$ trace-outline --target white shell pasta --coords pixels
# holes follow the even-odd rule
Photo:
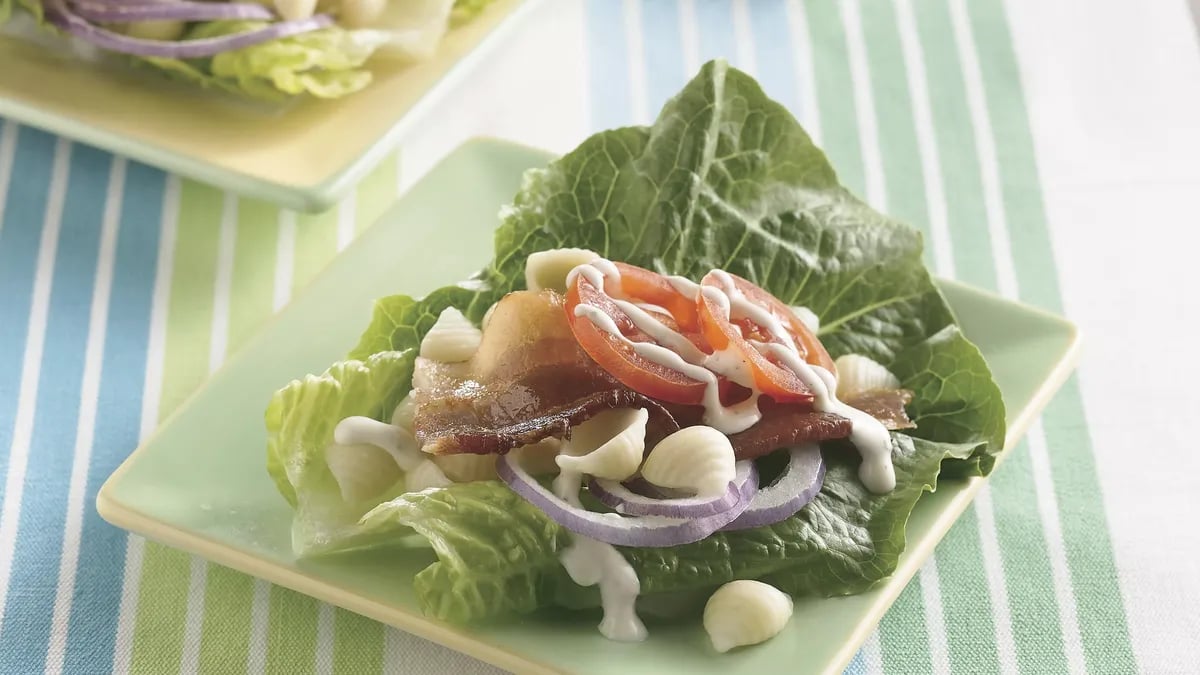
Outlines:
[[[534,476],[556,474],[559,470],[556,460],[563,444],[559,439],[550,437],[533,444],[527,445],[517,449],[521,454],[521,466]]]
[[[731,443],[725,434],[711,427],[700,425],[682,429],[666,437],[652,449],[642,468],[642,476],[652,483],[663,487],[693,490],[699,496],[714,496],[722,494],[735,477],[735,457]]]
[[[767,584],[751,580],[739,580],[727,583],[718,589],[709,599],[704,610],[703,625],[714,647],[720,652],[725,652],[735,647],[761,643],[777,635],[787,623],[793,613],[793,601],[788,595]]]
[[[414,429],[414,420],[416,408],[416,402],[411,392],[400,401],[395,409],[391,418],[391,424],[407,431],[411,434]]]
[[[527,259],[525,271],[527,289],[532,291],[547,290],[566,291],[566,279],[569,272],[577,266],[598,259],[599,255],[591,250],[572,248],[560,248],[531,254]]]
[[[847,354],[836,359],[835,364],[838,377],[836,395],[843,399],[857,393],[878,389],[895,389],[900,387],[900,380],[884,366],[866,356],[855,354]]]
[[[337,484],[343,500],[348,503],[358,503],[377,496],[397,482],[402,474],[399,466],[390,454],[381,448],[367,444],[358,444],[348,445],[333,443],[326,448],[325,460]]]
[[[131,37],[135,38],[153,40],[178,40],[186,30],[187,25],[184,21],[167,20],[136,21],[125,25],[122,32]]]
[[[432,488],[440,488],[448,486],[451,482],[437,465],[429,460],[424,460],[407,474],[405,486],[407,492],[417,492]]]
[[[460,454],[439,455],[432,456],[431,460],[440,468],[449,480],[460,483],[477,481],[492,480],[497,478],[495,467],[497,455],[493,454],[479,454],[464,453]]]
[[[497,454],[463,454],[437,455],[430,458],[444,473],[451,480],[458,483],[498,479],[495,467]],[[536,443],[520,447],[510,452],[521,452],[521,464],[524,469],[534,475],[545,475],[557,472],[555,458],[559,451],[560,441],[555,438],[548,438]]]
[[[617,409],[603,412],[572,429],[570,439],[563,443],[563,453],[556,458],[558,466],[562,469],[614,480],[623,480],[633,475],[641,463],[645,448],[645,435],[648,412],[644,409]]]
[[[338,23],[348,28],[366,28],[377,22],[386,7],[387,0],[341,0],[338,15]]]
[[[476,327],[456,308],[448,307],[439,315],[437,320],[425,336],[420,345],[420,355],[431,360],[446,363],[455,363],[469,360],[479,348],[482,335],[480,330]]]
[[[382,422],[364,416],[352,416],[344,419],[335,427],[333,435],[335,445],[368,445],[385,451],[403,471],[411,470],[423,457],[411,432],[402,427]]]
[[[317,5],[317,0],[274,0],[273,4],[277,13],[285,19],[291,21],[309,18],[313,15]]]
[[[819,331],[820,325],[820,319],[813,311],[806,307],[802,306],[790,306],[792,311],[809,330],[815,334]]]

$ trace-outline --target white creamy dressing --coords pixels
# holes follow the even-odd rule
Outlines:
[[[401,427],[362,416],[351,416],[340,421],[334,429],[334,442],[343,445],[370,445],[381,448],[390,454],[403,471],[409,472],[416,468],[425,458],[417,447],[416,442],[408,431]]]
[[[648,632],[636,612],[636,600],[640,592],[640,582],[634,569],[613,546],[587,537],[571,534],[572,544],[560,553],[560,562],[574,582],[582,586],[599,585],[603,615],[599,630],[606,637],[615,641],[638,642],[645,640]],[[553,488],[556,495],[576,508],[583,508],[578,496],[584,476],[579,472],[563,469],[554,480]]]
[[[836,396],[836,377],[823,368],[809,364],[802,358],[789,332],[770,311],[746,298],[737,288],[731,277],[722,270],[713,270],[720,286],[701,286],[682,277],[672,276],[667,279],[680,294],[695,298],[701,293],[719,307],[726,320],[748,319],[765,329],[777,341],[768,344],[752,342],[759,351],[772,356],[792,371],[813,391],[815,410],[839,415],[850,420],[852,427],[850,439],[864,459],[859,470],[859,478],[871,492],[884,493],[895,488],[894,468],[891,461],[891,436],[878,420],[838,400]],[[635,325],[659,344],[631,341],[622,334],[611,317],[598,308],[580,303],[575,309],[576,316],[588,318],[598,328],[616,337],[644,358],[705,383],[704,423],[728,434],[736,433],[750,427],[760,419],[757,402],[760,393],[755,389],[745,360],[731,350],[721,350],[706,356],[685,338],[630,302],[615,299],[617,306],[626,312]],[[603,289],[606,280],[614,283],[617,289],[609,289],[610,296],[619,294],[620,272],[610,261],[600,259],[573,269],[568,276],[568,286],[579,273],[598,289]],[[717,374],[754,390],[754,395],[745,402],[728,407],[721,404],[717,387]]]
[[[894,469],[891,459],[891,435],[879,421],[869,415],[838,400],[836,396],[836,378],[827,370],[819,366],[808,364],[796,351],[787,349],[783,344],[751,342],[761,352],[775,357],[797,375],[814,394],[814,409],[839,415],[852,421],[850,440],[863,458],[859,468],[859,478],[867,489],[876,493],[886,493],[894,489],[896,481]]]

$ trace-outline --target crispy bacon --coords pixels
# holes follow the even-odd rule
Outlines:
[[[414,379],[416,403],[415,433],[425,452],[442,455],[460,453],[487,454],[500,453],[550,437],[567,438],[572,427],[607,409],[645,407],[651,415],[647,430],[647,448],[678,428],[702,423],[703,408],[661,403],[625,387],[599,366],[579,347],[565,319],[562,296],[547,290],[539,293],[517,292],[505,296],[494,309],[479,350],[469,362],[448,365],[419,358]],[[847,418],[794,404],[778,404],[765,397],[760,404],[764,417],[748,430],[729,436],[738,459],[757,458],[782,447],[849,437],[851,425]],[[904,390],[880,390],[860,393],[844,402],[877,418],[890,429],[914,427],[904,411],[913,394]]]
[[[435,454],[471,453],[478,454],[500,453],[550,437],[567,437],[571,428],[603,410],[640,406],[650,412],[647,443],[653,443],[679,428],[670,414],[658,403],[621,385],[587,356],[574,339],[565,320],[561,296],[549,291],[539,293],[515,292],[502,299],[495,308],[477,354],[465,364],[442,364],[419,358],[414,379],[417,407],[414,421],[416,436],[424,451]]]

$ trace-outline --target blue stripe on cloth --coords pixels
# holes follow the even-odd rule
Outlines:
[[[587,55],[591,109],[590,129],[596,130],[628,125],[632,115],[632,103],[628,73],[628,41],[625,32],[623,3],[613,0],[586,0],[586,17],[589,39]]]
[[[795,48],[789,28],[789,19],[785,0],[757,0],[750,5],[751,27],[754,39],[757,79],[769,96],[787,106],[794,116],[802,120],[803,109],[813,103],[803,101],[794,59]]]
[[[81,384],[102,217],[111,159],[107,153],[85,146],[73,146],[60,230],[60,241],[55,262],[36,409],[19,521],[5,620],[0,636],[0,673],[33,673],[43,670],[55,598],[58,573],[69,482],[75,446]]]
[[[667,99],[677,93],[695,73],[689,73],[684,61],[678,4],[675,0],[646,0],[642,6],[644,51],[648,110],[655,117]]]
[[[723,58],[736,67],[745,67],[737,62],[737,52],[731,3],[726,0],[696,0],[696,19],[699,37],[699,51],[701,64],[716,58]]]
[[[37,256],[54,155],[55,137],[29,128],[21,128],[18,132],[4,214],[4,221],[0,226],[0,287],[3,291],[0,301],[0,477],[6,471],[16,412]],[[4,480],[0,479],[0,499],[4,491]]]
[[[866,675],[868,672],[868,667],[861,649],[848,664],[843,672],[843,675]]]
[[[115,262],[94,441],[84,502],[85,510],[64,665],[65,673],[110,672],[121,595],[127,534],[101,520],[93,506],[99,487],[138,443],[141,411],[166,178],[162,171],[131,162],[127,168]]]

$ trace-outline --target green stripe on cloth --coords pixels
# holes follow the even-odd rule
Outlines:
[[[887,192],[887,209],[889,214],[920,229],[928,242],[930,238],[929,209],[925,199],[925,179],[921,169],[912,106],[894,9],[890,3],[868,3],[866,12],[861,13],[863,35],[868,57],[876,118],[879,131],[879,149]],[[926,250],[926,262],[932,262],[930,251]]]
[[[932,673],[932,665],[927,642],[924,638],[926,631],[924,606],[919,582],[915,579],[902,591],[893,605],[889,610],[879,631],[884,671],[890,675],[911,675],[917,673]],[[914,640],[911,636],[921,636],[920,640]]]
[[[1059,510],[1064,540],[1088,670],[1092,672],[1131,672],[1137,668],[1131,647],[1124,604],[1116,582],[1117,574],[1105,511],[1077,377],[1072,377],[1044,412],[1043,419]],[[1062,310],[1062,301],[1037,171],[1034,145],[1006,14],[999,0],[966,3],[979,52],[986,97],[996,141],[999,177],[1009,224],[1012,253],[1022,299],[1054,311]]]
[[[365,674],[381,672],[383,666],[384,628],[382,624],[367,618],[339,608],[335,616],[335,637],[333,659],[333,673],[361,673]]]
[[[251,605],[249,601],[253,588],[253,579],[236,571],[216,565],[210,565],[208,569],[203,621],[201,625],[202,635],[198,664],[198,673],[226,673],[239,672],[245,670],[250,648]]]
[[[302,675],[315,672],[315,660],[317,640],[317,601],[309,597],[281,587],[272,587],[270,595],[270,625],[267,642],[266,673],[282,675]]]
[[[292,295],[299,293],[336,254],[337,228],[337,208],[320,214],[297,214],[296,237],[294,260],[294,273],[292,287]]]
[[[861,196],[866,188],[866,177],[854,98],[850,86],[851,77],[844,32],[836,0],[812,0],[804,4],[812,50],[814,76],[816,80],[817,107],[821,123],[821,145],[837,170],[840,181]]]
[[[158,419],[164,419],[207,377],[219,232],[224,195],[217,189],[191,181],[182,181],[180,191],[173,273],[167,319],[162,394]],[[133,672],[151,675],[178,670],[182,654],[190,572],[190,559],[188,555],[148,541],[144,550],[135,624],[131,665]]]
[[[1007,584],[1017,662],[1019,672],[1065,672],[1067,667],[1058,615],[1058,609],[1037,502],[1031,497],[1032,468],[1030,464],[1028,443],[1022,442],[1013,449],[1008,457],[988,480],[992,492],[998,543],[1002,552],[1004,576]]]
[[[955,277],[965,282],[987,288],[996,288],[996,283],[990,247],[977,243],[987,241],[986,216],[983,204],[979,162],[971,126],[961,68],[951,38],[951,26],[945,0],[911,0],[921,44],[925,55],[926,80],[929,84],[930,106],[941,165],[954,253]]]

